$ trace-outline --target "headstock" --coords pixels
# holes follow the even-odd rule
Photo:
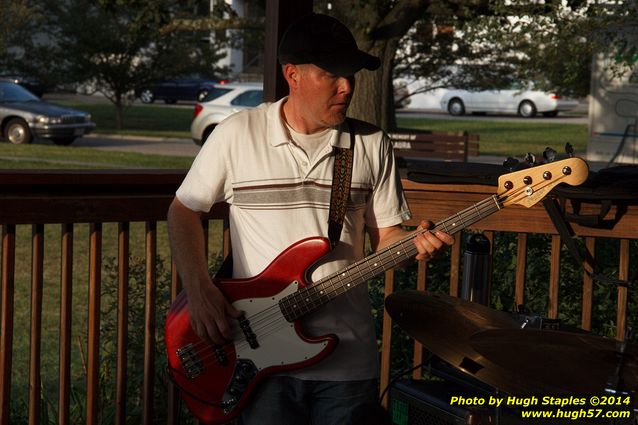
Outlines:
[[[561,183],[572,185],[580,185],[588,178],[588,166],[585,161],[579,158],[574,157],[553,162],[545,163],[500,176],[498,180],[498,195],[503,205],[519,204],[529,208],[540,201],[552,188]]]

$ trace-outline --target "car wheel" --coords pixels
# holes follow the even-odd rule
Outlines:
[[[526,118],[532,118],[536,116],[537,111],[535,106],[533,102],[526,100],[522,102],[521,102],[518,109],[518,114],[523,117]]]
[[[142,103],[149,104],[154,102],[155,98],[153,91],[149,89],[145,89],[143,90],[142,90],[139,96]]]
[[[207,89],[202,89],[197,95],[197,100],[200,102],[204,101],[204,99],[208,96],[209,92]]]
[[[73,143],[75,139],[74,137],[68,137],[64,138],[55,138],[51,140],[57,145],[64,146],[65,146],[69,145]]]
[[[203,146],[206,141],[215,128],[216,125],[214,124],[206,128],[203,133],[202,136],[200,145]]]
[[[556,117],[558,115],[558,111],[547,111],[549,112],[544,112],[541,114],[545,117]]]
[[[26,121],[20,118],[15,118],[8,121],[8,122],[5,128],[4,135],[5,140],[12,144],[29,144],[33,139],[33,137]]]
[[[458,98],[454,98],[449,101],[448,107],[448,111],[451,115],[456,116],[461,116],[465,114],[465,109],[464,104],[462,100]]]

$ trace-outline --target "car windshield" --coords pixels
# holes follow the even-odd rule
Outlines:
[[[263,99],[263,90],[249,90],[239,95],[231,101],[232,106],[233,105],[251,107],[255,107],[262,103]]]
[[[0,102],[18,102],[35,101],[39,101],[39,98],[27,90],[18,85],[11,83],[0,82]]]
[[[228,88],[212,87],[206,96],[201,102],[205,102],[213,100],[227,93],[232,90],[232,88]]]

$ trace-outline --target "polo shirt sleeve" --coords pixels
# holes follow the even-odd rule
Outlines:
[[[232,120],[228,120],[219,124],[202,147],[196,157],[184,180],[176,192],[176,196],[185,206],[194,211],[203,212],[208,212],[215,203],[229,201],[232,195],[232,182],[229,159],[230,145],[232,141]]]
[[[383,133],[378,151],[378,166],[376,172],[376,178],[372,193],[367,205],[365,222],[367,226],[378,228],[391,227],[411,218],[411,214],[408,205],[407,201],[404,195],[399,173],[396,165],[391,142],[387,136]]]

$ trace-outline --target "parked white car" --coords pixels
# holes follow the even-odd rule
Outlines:
[[[461,90],[449,90],[442,96],[440,104],[442,109],[455,116],[461,116],[467,113],[502,113],[517,114],[523,117],[532,118],[538,113],[548,117],[556,117],[559,112],[571,110],[578,106],[578,100],[563,98],[554,93],[540,91],[529,88],[512,86],[511,88],[479,91]]]
[[[241,110],[258,106],[263,100],[263,83],[231,83],[225,84],[215,85],[204,100],[195,106],[194,117],[191,126],[191,136],[194,142],[199,145],[203,145],[206,140],[217,124],[232,114]]]

